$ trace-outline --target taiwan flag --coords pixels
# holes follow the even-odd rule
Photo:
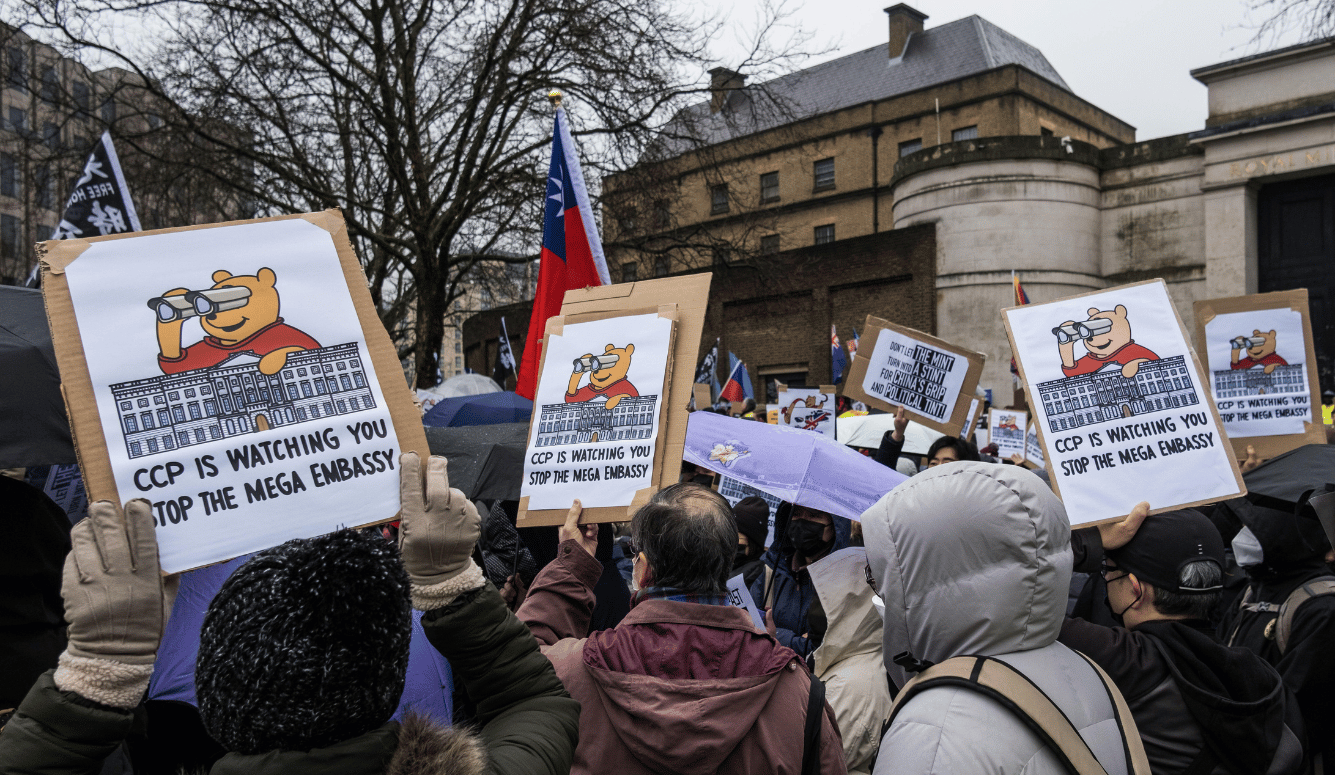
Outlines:
[[[574,144],[571,138],[564,109],[558,108],[556,113],[549,173],[546,190],[543,239],[540,255],[539,277],[515,393],[530,399],[534,397],[541,358],[541,346],[547,320],[559,314],[566,290],[610,284],[610,279]]]

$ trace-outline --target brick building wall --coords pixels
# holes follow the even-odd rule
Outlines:
[[[873,315],[930,333],[935,333],[936,307],[935,274],[936,250],[935,225],[926,224],[789,251],[751,265],[716,265],[700,353],[721,340],[719,380],[726,379],[729,350],[748,364],[758,399],[764,402],[766,376],[780,375],[791,384],[825,385],[831,380],[830,327],[835,324],[843,341],[856,329],[861,333],[867,315]],[[524,302],[481,312],[465,320],[463,331],[465,366],[488,376],[494,367],[500,332],[500,318],[504,315],[516,359],[521,359],[531,306]],[[678,365],[692,373],[697,364]],[[513,390],[513,379],[505,387]]]

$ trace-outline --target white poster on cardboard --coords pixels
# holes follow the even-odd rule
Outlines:
[[[1213,396],[1228,435],[1235,438],[1275,435],[1301,434],[1306,431],[1305,423],[1313,422],[1310,393],[1305,361],[1306,349],[1301,313],[1289,308],[1275,308],[1217,315],[1205,325],[1207,356]]]
[[[528,510],[568,509],[576,497],[587,507],[629,507],[637,491],[652,486],[652,476],[673,336],[673,320],[652,313],[564,325],[561,333],[549,335],[544,354],[544,365],[535,397],[535,417],[531,423],[520,497],[528,497]]]
[[[789,387],[779,390],[779,424],[806,430],[817,431],[833,439],[836,435],[837,423],[834,394],[813,388],[798,388]]]
[[[391,518],[399,510],[398,443],[331,234],[306,220],[294,219],[142,236],[93,244],[65,269],[117,489],[123,500],[139,497],[152,501],[163,570],[174,573],[267,548],[283,541]]]
[[[989,443],[998,444],[997,458],[1007,459],[1016,454],[1023,456],[1025,452],[1025,434],[1028,423],[1028,412],[1014,410],[992,409],[989,413],[989,424],[988,431]]]
[[[871,353],[862,388],[865,392],[939,423],[946,423],[952,417],[969,365],[968,359],[890,329],[881,329],[877,336],[876,343]]]
[[[1037,424],[1031,420],[1028,425],[1025,440],[1025,450],[1024,454],[1025,458],[1037,468],[1045,468],[1045,458],[1037,430]]]
[[[1232,450],[1206,403],[1208,399],[1164,283],[1152,281],[1042,304],[1032,304],[1004,311],[1017,355],[1022,365],[1030,407],[1041,430],[1047,467],[1061,495],[1073,525],[1124,516],[1140,501],[1147,501],[1154,510],[1234,496],[1241,492],[1231,458]]]
[[[744,608],[750,615],[757,630],[762,632],[766,630],[763,612],[759,609],[750,593],[745,581],[743,574],[739,574],[727,581],[729,602],[734,606]]]
[[[767,537],[765,543],[767,549],[773,544],[775,517],[778,507],[783,501],[779,498],[726,475],[720,475],[718,491],[734,508],[742,500],[751,496],[759,497],[766,502],[769,508]]]

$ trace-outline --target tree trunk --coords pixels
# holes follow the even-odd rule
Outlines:
[[[442,373],[440,355],[444,337],[445,317],[449,301],[446,294],[444,278],[429,271],[423,273],[417,286],[417,297],[413,352],[415,369],[414,385],[418,388],[429,388],[439,384],[438,374]]]

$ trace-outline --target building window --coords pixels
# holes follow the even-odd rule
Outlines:
[[[462,369],[462,356],[456,356],[454,366],[456,370]]]
[[[457,341],[454,344],[455,352],[457,353],[461,353],[461,342]]]
[[[158,412],[158,425],[165,425],[170,424],[170,417],[166,409],[160,409]]]
[[[3,153],[0,157],[0,195],[18,198],[21,192],[20,183],[20,174],[17,159],[13,154]]]
[[[40,94],[40,99],[49,104],[56,105],[59,101],[59,84],[58,75],[54,66],[47,65],[42,68]]]
[[[728,188],[727,184],[718,184],[710,187],[711,203],[711,215],[715,215],[729,212],[729,203]]]
[[[362,372],[354,372],[352,375],[356,387],[365,387],[366,385]],[[461,359],[461,355],[455,358],[457,364]]]
[[[189,411],[191,419],[200,419],[201,415],[199,403],[194,402],[189,403]]]
[[[152,413],[148,412],[142,412],[140,415],[140,419],[142,426],[145,430],[152,429],[154,426]]]
[[[1054,130],[1050,128],[1046,127],[1040,127],[1040,136],[1045,137],[1054,137]]]
[[[107,124],[111,124],[115,122],[116,118],[116,104],[112,98],[109,97],[102,102],[100,111],[103,122]]]
[[[7,77],[7,82],[9,86],[21,92],[27,92],[27,56],[23,48],[18,46],[10,46],[7,51],[8,68]]]
[[[835,188],[835,170],[833,158],[829,158],[814,162],[814,190],[817,191],[827,190]]]
[[[26,111],[20,108],[11,106],[8,110],[8,122],[10,130],[20,134],[26,133],[28,128],[27,115]]]
[[[132,415],[124,417],[125,428],[127,433],[132,433],[137,432],[138,428],[136,418]]]
[[[665,256],[659,256],[654,258],[655,277],[662,277],[668,275],[670,272],[670,259]]]
[[[734,258],[733,251],[727,247],[716,247],[712,249],[713,261],[715,265],[725,265],[731,263]]]
[[[621,282],[625,283],[630,282],[635,282],[637,279],[637,263],[633,262],[629,262],[621,264]]]
[[[55,123],[49,122],[44,122],[42,132],[43,142],[50,151],[58,151],[61,146],[61,140],[59,128]]]
[[[978,127],[975,125],[952,130],[952,141],[955,142],[976,139],[978,136]]]
[[[49,165],[43,164],[37,167],[34,181],[36,190],[36,206],[41,209],[48,210],[53,210],[55,205],[54,188]],[[39,235],[43,240],[47,235]]]
[[[899,157],[901,158],[921,150],[923,146],[921,138],[915,139],[899,143]]]
[[[780,251],[780,236],[777,234],[765,235],[760,238],[760,254],[763,256],[776,256]]]
[[[340,382],[344,391],[353,389],[351,383],[347,375],[339,375]]]
[[[72,95],[74,107],[78,113],[85,116],[89,113],[90,99],[89,87],[87,83],[75,80],[72,84]]]
[[[814,227],[814,245],[820,245],[828,244],[835,241],[835,228],[834,224],[828,224]]]
[[[142,453],[142,447],[139,441],[135,441],[130,443],[131,453],[132,451],[132,456],[140,456]]]
[[[0,257],[9,258],[19,258],[20,233],[20,222],[17,217],[10,215],[0,215]]]
[[[776,171],[763,174],[760,177],[760,200],[762,204],[779,201],[780,197],[779,186],[779,173]]]
[[[172,407],[172,415],[176,422],[185,422],[185,416],[183,406],[177,405]]]
[[[196,392],[194,388],[187,388],[184,392],[184,396],[187,398],[192,398],[196,397]]]

